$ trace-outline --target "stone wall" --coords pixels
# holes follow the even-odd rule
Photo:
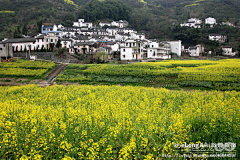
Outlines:
[[[53,52],[33,52],[35,53],[30,53],[33,57],[33,55],[38,57],[36,58],[38,59],[42,59],[55,61],[56,62],[69,63],[70,59],[63,59],[56,56],[55,55]],[[26,53],[22,52],[15,52],[17,53],[13,53],[13,57],[16,57],[27,58],[26,55]]]

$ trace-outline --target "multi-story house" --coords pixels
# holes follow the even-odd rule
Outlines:
[[[227,38],[227,36],[224,36],[220,34],[209,34],[209,40],[213,41],[217,41],[221,43],[222,43],[226,42]]]
[[[76,27],[82,27],[93,28],[93,24],[90,22],[84,22],[84,19],[78,19],[78,22],[73,22],[73,26]]]
[[[143,43],[141,41],[130,39],[125,40],[123,43],[120,44],[120,59],[123,60],[139,60],[143,58],[143,53],[144,55],[143,48],[144,50],[143,45]]]
[[[160,43],[156,41],[152,41],[154,42],[150,42],[148,45],[147,50],[147,58],[163,59],[170,59],[171,57],[170,52],[171,48],[170,50],[170,44],[165,42],[166,43],[160,42]]]

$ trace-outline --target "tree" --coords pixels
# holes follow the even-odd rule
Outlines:
[[[22,33],[23,35],[27,35],[28,33],[27,25],[25,24],[22,29]]]
[[[240,43],[237,50],[238,52],[238,57],[240,57]]]
[[[55,55],[59,57],[63,57],[67,52],[66,48],[58,47],[60,48],[54,48],[53,51]]]
[[[62,47],[60,39],[59,38],[56,44],[57,49],[58,48]]]
[[[97,52],[95,56],[95,61],[96,59],[97,63],[103,63],[107,61],[108,57],[108,53],[104,52]]]

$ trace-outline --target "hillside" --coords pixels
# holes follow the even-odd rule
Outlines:
[[[0,17],[3,23],[0,24],[0,38],[7,37],[12,37],[17,34],[20,35],[24,31],[33,32],[37,32],[42,22],[62,23],[63,25],[70,26],[75,19],[80,18],[84,18],[88,21],[98,22],[100,20],[114,20],[125,19],[129,21],[131,26],[139,31],[144,30],[149,38],[173,39],[172,30],[173,26],[183,22],[192,17],[205,18],[210,16],[216,18],[218,22],[225,21],[229,21],[237,25],[240,25],[240,1],[238,0],[158,0],[104,0],[106,1],[100,0],[0,0],[1,3],[0,8]]]

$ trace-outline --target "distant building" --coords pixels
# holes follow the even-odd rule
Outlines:
[[[235,27],[235,25],[229,22],[222,22],[222,25],[227,25],[228,26]]]
[[[95,42],[79,42],[78,44],[77,42],[74,46],[74,50],[76,54],[92,54],[96,53],[97,47]]]
[[[189,21],[181,24],[179,25],[182,27],[188,27],[197,28],[201,28],[202,20],[196,18],[192,18],[188,20]]]
[[[7,44],[11,44],[12,46],[13,51],[21,51],[30,50],[34,50],[36,39],[34,38],[16,38],[12,39],[7,39],[1,42]]]
[[[78,19],[78,22],[73,22],[73,26],[76,27],[82,27],[93,28],[93,24],[90,22],[84,22],[84,19]]]
[[[49,32],[48,34],[43,34],[35,37],[36,41],[35,46],[34,44],[35,50],[47,49],[55,47],[56,44],[59,38],[56,35],[56,33]]]
[[[189,55],[192,56],[198,57],[200,54],[204,52],[204,46],[200,44],[195,46],[190,46],[188,49]]]
[[[227,36],[224,36],[220,34],[209,34],[209,40],[213,41],[217,41],[221,43],[222,43],[226,42],[227,38]]]
[[[120,46],[120,59],[123,60],[139,60],[143,58],[143,44],[139,41],[131,39],[128,39],[124,41]]]
[[[222,46],[222,54],[225,56],[235,56],[236,54],[236,52],[233,52],[233,51],[232,47],[228,46],[224,46],[223,48]]]
[[[111,25],[111,23],[101,22],[100,21],[99,26],[102,27],[106,26],[110,27]]]
[[[163,59],[169,59],[171,58],[170,51],[171,51],[170,44],[165,42],[166,43],[160,42],[160,43],[156,41],[154,42],[150,42],[147,49],[147,58]]]
[[[182,45],[181,40],[177,41],[168,41],[166,42],[170,44],[170,52],[173,53],[178,54],[176,55],[181,56]]]
[[[211,17],[205,19],[205,23],[206,25],[210,25],[210,27],[212,27],[217,24],[216,21],[216,19]]]
[[[13,53],[12,44],[10,43],[4,42],[0,42],[0,62],[2,57],[3,58],[13,57]]]
[[[63,38],[59,40],[61,41],[61,47],[64,48],[71,48],[73,43],[73,40],[67,38]]]
[[[113,21],[110,23],[105,22],[101,22],[100,21],[99,26],[102,27],[106,26],[111,27],[109,26],[113,27],[124,28],[128,26],[128,22],[125,20],[120,20],[118,21]]]
[[[50,33],[54,33],[57,35],[55,36],[61,37],[62,29],[65,28],[61,25],[57,25],[48,23],[43,23],[41,30],[42,35],[43,34],[46,34],[52,32]]]

